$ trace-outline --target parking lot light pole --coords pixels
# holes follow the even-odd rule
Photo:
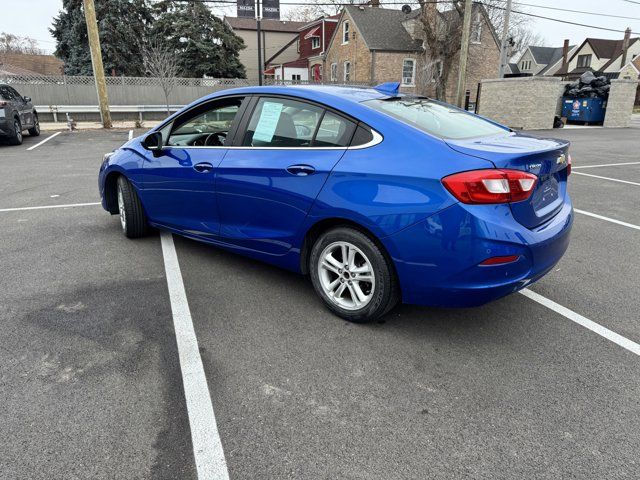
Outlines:
[[[103,127],[108,129],[112,127],[112,123],[109,108],[106,84],[99,37],[95,9],[94,0],[83,0],[84,9],[93,70]]]

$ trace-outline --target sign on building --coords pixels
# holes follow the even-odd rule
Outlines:
[[[279,0],[263,0],[262,9],[262,17],[266,19],[273,19],[280,20],[280,7]]]
[[[237,17],[244,17],[255,18],[255,0],[237,0]]]

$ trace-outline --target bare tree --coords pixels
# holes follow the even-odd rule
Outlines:
[[[447,84],[454,62],[461,47],[461,37],[464,12],[464,0],[453,0],[451,9],[444,11],[439,10],[436,2],[421,3],[421,10],[419,18],[420,26],[417,33],[424,41],[425,50],[422,61],[422,78],[427,72],[431,78],[427,80],[435,83],[435,95],[437,99],[446,100],[446,93]]]
[[[31,37],[15,35],[10,33],[0,32],[0,53],[19,53],[35,55],[40,55],[45,53],[38,45],[37,41]]]
[[[165,96],[167,110],[167,114],[170,115],[169,100],[169,95],[176,85],[176,78],[180,70],[179,66],[178,55],[166,47],[159,38],[154,38],[145,43],[142,48],[143,54],[143,62],[146,73],[150,76],[158,78],[161,87]]]
[[[509,31],[509,37],[512,41],[511,53],[510,57],[520,54],[530,45],[543,46],[547,45],[546,39],[541,35],[533,30],[531,23],[531,17],[517,13],[510,14]],[[500,36],[503,28],[505,2],[502,0],[483,0],[482,2],[485,7],[489,19],[497,32]],[[513,10],[520,12],[527,12],[526,8],[515,2],[513,4]]]

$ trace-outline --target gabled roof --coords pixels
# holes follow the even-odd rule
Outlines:
[[[536,63],[540,65],[547,65],[551,63],[554,57],[562,55],[562,51],[563,47],[552,47],[532,46],[528,46],[529,49]]]
[[[520,73],[520,71],[517,63],[508,63],[508,66],[512,74],[516,74]]]
[[[371,50],[415,52],[421,50],[422,41],[412,38],[401,23],[409,17],[400,10],[368,7],[361,7],[349,5],[344,8],[348,12],[369,49]]]
[[[557,75],[567,74],[568,65],[575,56],[579,54],[583,47],[588,43],[596,56],[600,59],[608,59],[609,61],[598,70],[603,71],[611,65],[622,53],[623,39],[617,40],[590,38],[586,38],[583,42],[573,53],[568,60],[567,65],[563,66],[556,74]],[[633,45],[636,41],[640,40],[637,36],[633,38],[629,39],[629,46]],[[569,73],[579,73],[577,68]]]
[[[552,50],[554,50],[546,65],[542,70],[538,72],[538,76],[543,74],[554,66],[562,59],[563,53],[563,47],[529,47],[530,49],[533,48],[537,49],[542,48],[549,48]],[[570,45],[568,48],[568,57],[570,56],[572,51],[575,47],[575,45]]]
[[[261,30],[266,31],[290,33],[297,33],[300,28],[306,25],[306,22],[283,21],[271,19],[263,19],[261,22]],[[234,30],[257,30],[257,25],[256,20],[252,18],[234,17],[229,17],[225,16],[224,21]]]

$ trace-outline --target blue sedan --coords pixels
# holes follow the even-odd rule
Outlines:
[[[434,100],[399,93],[397,83],[369,89],[324,86],[252,87],[220,91],[190,104],[141,137],[106,155],[98,176],[103,208],[118,217],[126,237],[141,237],[153,226],[310,276],[315,291],[330,310],[349,321],[360,322],[375,320],[401,302],[434,306],[473,307],[517,291],[541,278],[558,262],[567,248],[574,214],[566,186],[571,167],[567,141],[526,136],[488,120]]]

